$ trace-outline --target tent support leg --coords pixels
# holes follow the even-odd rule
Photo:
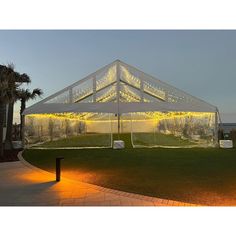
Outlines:
[[[218,114],[219,113],[215,112],[215,145],[217,148],[218,144]]]
[[[117,114],[118,128],[118,139],[120,139],[120,114]]]

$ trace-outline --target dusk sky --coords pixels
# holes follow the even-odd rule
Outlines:
[[[14,63],[17,71],[29,74],[32,80],[30,87],[32,89],[38,87],[44,90],[44,98],[93,72],[107,64],[117,59],[121,60],[140,69],[145,72],[161,80],[185,91],[210,103],[217,106],[222,114],[223,121],[228,122],[236,122],[236,31],[168,31],[92,31],[6,31],[0,30],[0,64]],[[19,111],[19,107],[17,103],[15,111]],[[32,104],[37,101],[29,102],[28,106]]]

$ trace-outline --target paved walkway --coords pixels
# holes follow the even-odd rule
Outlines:
[[[179,202],[150,197],[113,190],[89,184],[66,179],[62,178],[61,182],[55,182],[54,180],[55,176],[52,174],[34,167],[33,167],[23,160],[16,162],[0,163],[0,206],[194,206],[192,205]]]

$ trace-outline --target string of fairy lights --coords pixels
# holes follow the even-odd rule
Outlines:
[[[85,99],[93,94],[93,78],[92,78],[73,88],[72,89],[73,102],[85,102]],[[104,76],[99,79],[96,79],[96,92],[101,90],[113,84],[116,80],[116,67],[114,66],[107,71]],[[133,87],[140,90],[141,85],[140,79],[131,74],[125,67],[121,66],[121,76],[124,81]],[[159,88],[157,88],[144,80],[143,88],[145,92],[155,97],[160,99],[165,100],[166,93]],[[64,92],[56,97],[48,101],[48,103],[69,103],[70,100],[69,95],[69,90]],[[129,99],[125,102],[141,101],[140,100],[137,95],[128,88],[127,87],[125,93],[129,93],[125,95],[124,92],[122,93],[123,97]],[[95,102],[103,102],[110,101],[108,100],[116,95],[109,94],[109,98],[107,97],[107,93],[103,94],[104,98],[103,100],[102,95]],[[150,102],[150,99],[145,99],[144,102]],[[115,93],[117,92],[114,90],[112,91]]]
[[[121,84],[119,92],[120,94],[120,102],[141,102],[141,80],[128,71],[129,70],[123,66],[120,66],[121,76]],[[96,78],[96,91],[102,91],[98,94],[100,95],[96,94],[96,102],[110,102],[112,101],[116,102],[116,92],[117,94],[116,86],[114,83],[116,80],[116,66],[111,66],[107,71],[101,78]],[[197,117],[202,119],[208,117],[209,120],[213,120],[212,117],[212,113],[188,112],[169,112],[165,113],[161,112],[136,112],[135,115],[137,117],[145,117],[145,119],[161,120],[164,119],[171,119],[191,117]],[[186,98],[183,96],[178,96],[174,94],[170,91],[168,93],[159,87],[153,85],[149,82],[143,80],[143,90],[146,94],[151,95],[162,100],[166,100],[173,102],[177,102]],[[84,102],[89,96],[93,95],[93,78],[89,79],[82,84],[77,85],[76,87],[72,88],[73,101],[77,101]],[[30,115],[31,117],[34,116],[40,118],[44,117],[60,119],[71,119],[84,120],[95,119],[101,115],[101,113],[88,113],[70,113],[50,114]],[[69,91],[65,91],[60,95],[50,100],[50,102],[69,103]],[[151,102],[152,100],[146,97],[142,97],[144,102]],[[126,82],[127,83],[122,83],[122,80]],[[132,88],[128,86],[132,84]],[[136,92],[133,88],[137,88]],[[93,100],[90,99],[92,103]],[[103,88],[107,88],[106,90]]]

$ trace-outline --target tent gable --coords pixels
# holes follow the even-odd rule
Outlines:
[[[33,108],[34,112],[38,108],[42,109],[42,106],[46,105],[55,104],[59,105],[66,104],[70,105],[75,104],[91,104],[102,103],[110,105],[110,103],[129,103],[155,103],[167,108],[175,106],[184,110],[184,108],[189,109],[189,107],[195,107],[199,110],[215,110],[214,106],[185,92],[159,80],[143,72],[136,68],[118,60],[117,60],[112,63],[102,68],[79,81],[65,88],[34,105],[29,108],[28,111]]]

